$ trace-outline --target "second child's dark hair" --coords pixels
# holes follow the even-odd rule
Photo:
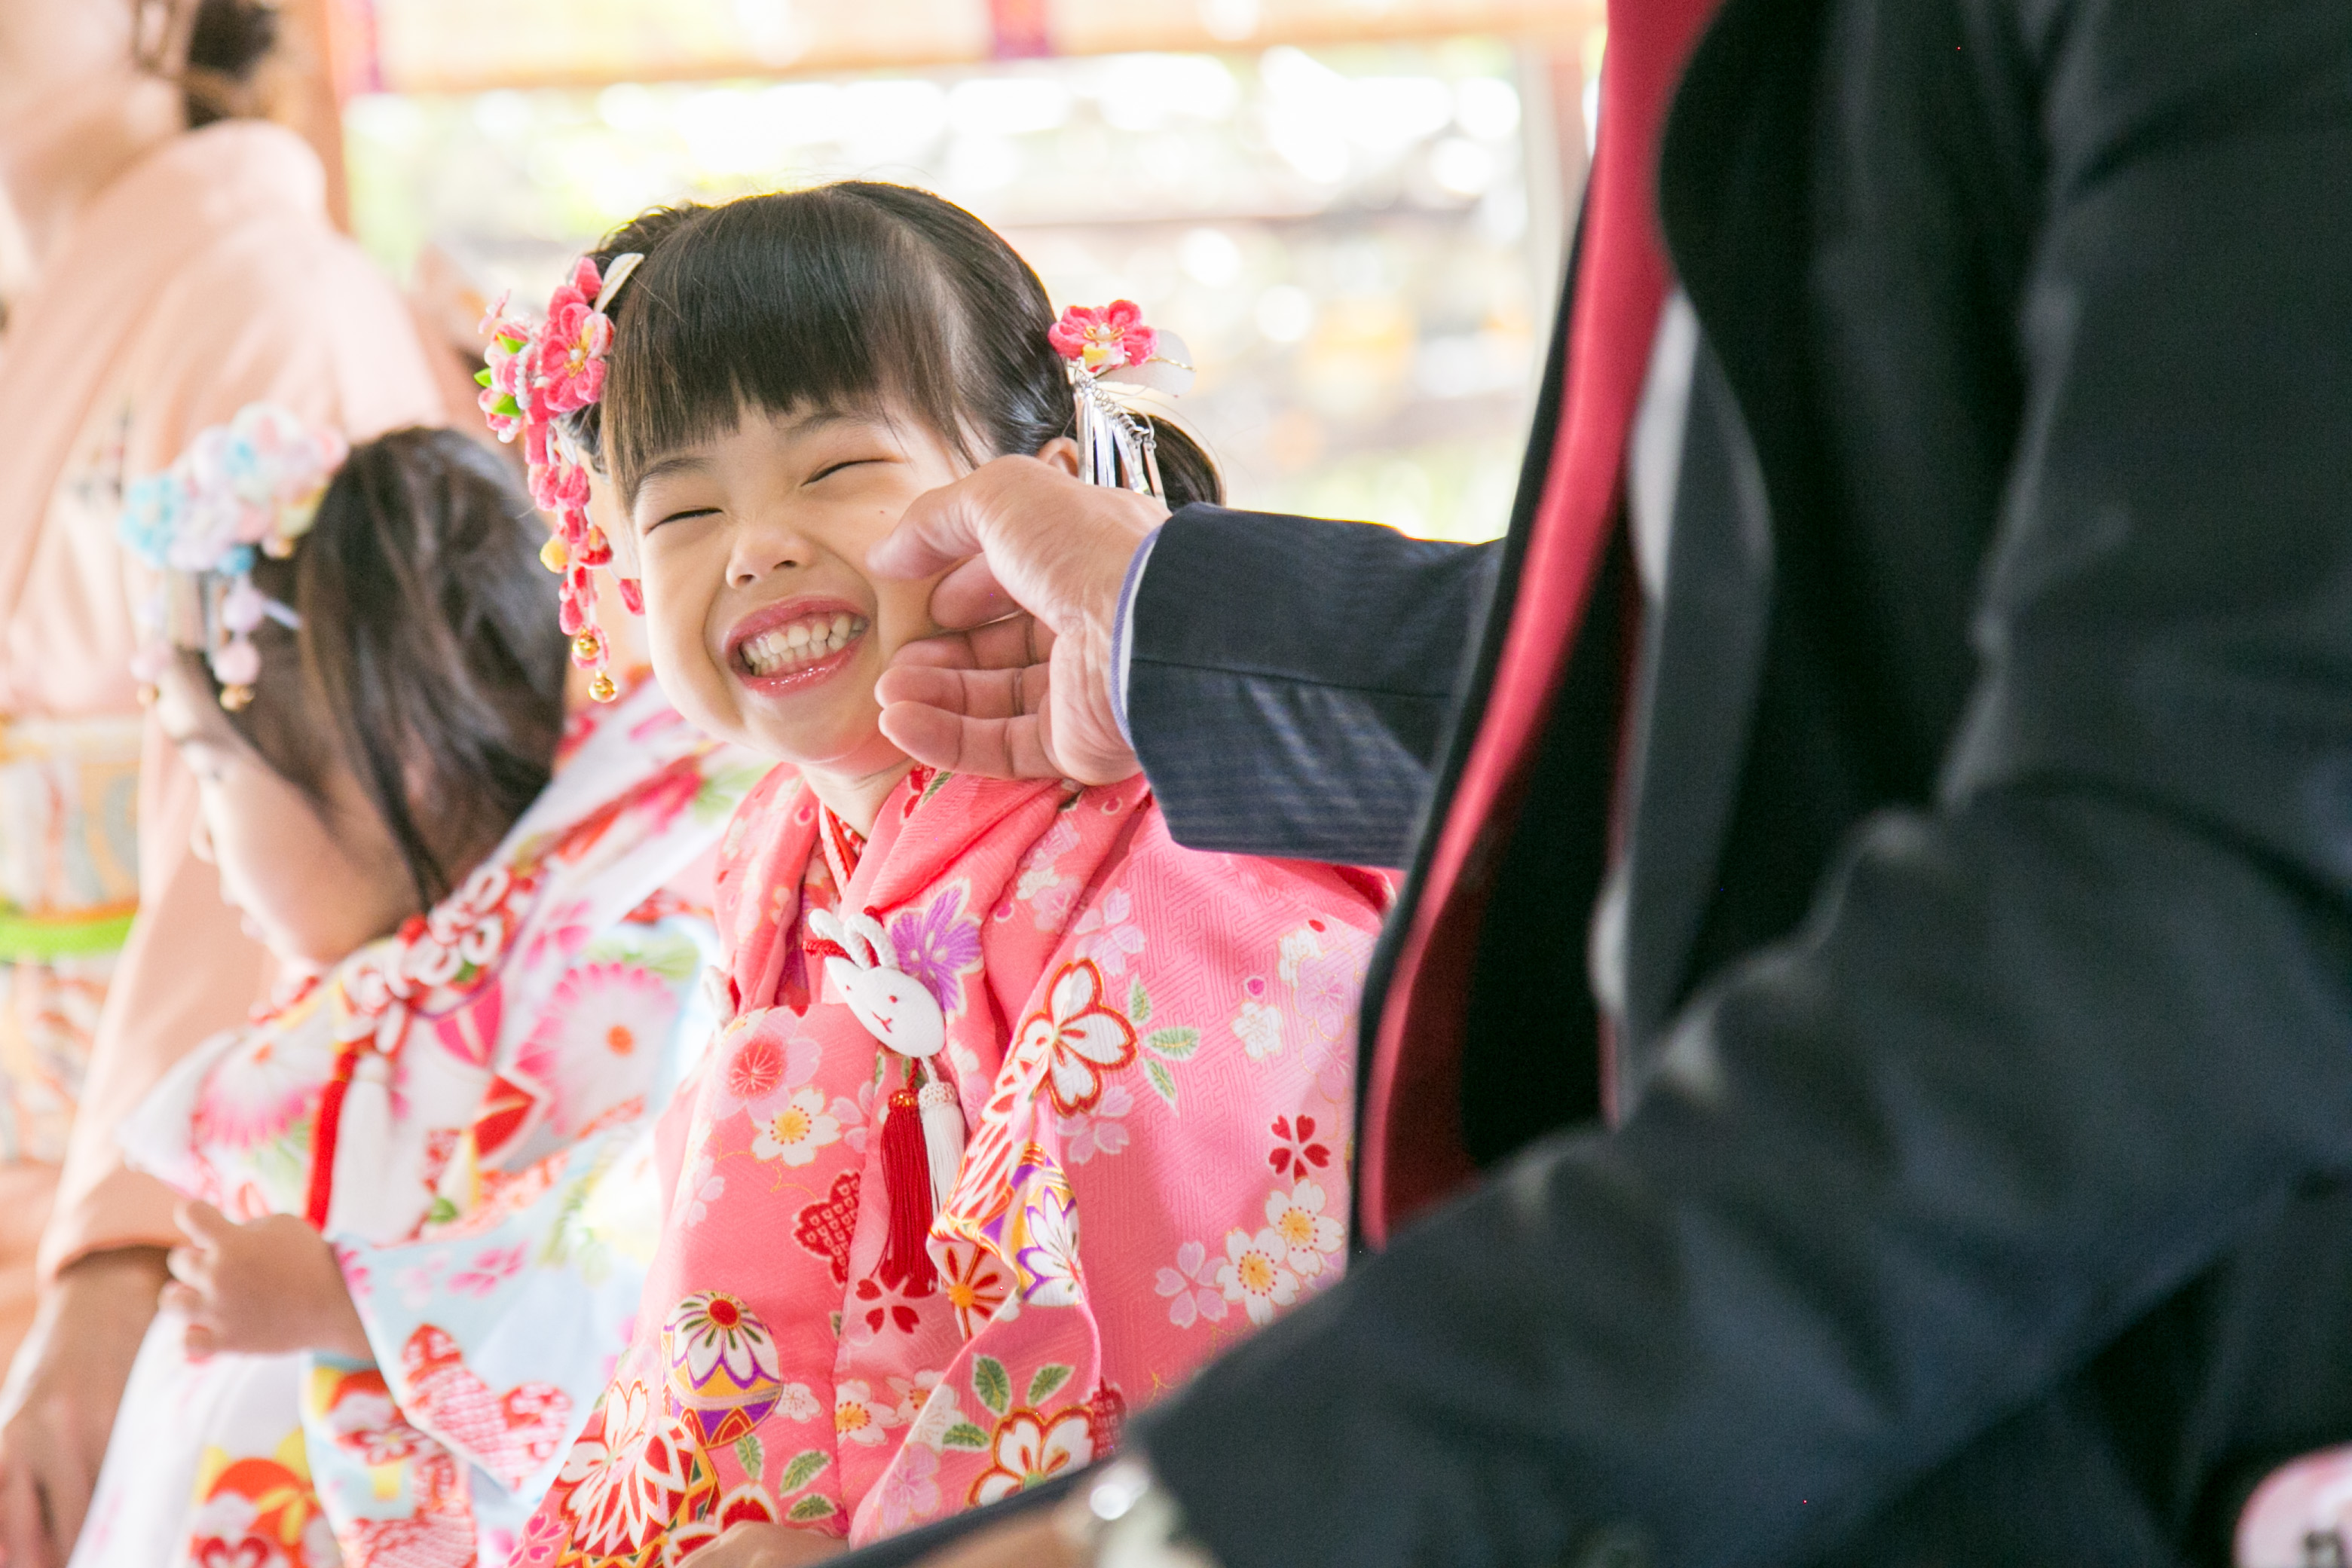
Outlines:
[[[968,462],[1035,451],[1075,430],[1074,402],[1062,361],[1046,339],[1055,318],[1041,281],[1004,240],[970,213],[920,189],[868,182],[844,182],[793,192],[747,197],[693,213],[667,227],[627,287],[608,368],[603,426],[604,452],[625,502],[659,457],[734,428],[744,410],[908,411]],[[1171,507],[1223,497],[1217,473],[1203,451],[1175,424],[1154,417],[1159,465]]]
[[[258,0],[197,0],[190,34],[184,91],[188,125],[192,131],[225,119],[250,116],[257,111],[249,91],[254,76],[278,43],[281,21],[276,5]]]
[[[400,851],[423,908],[447,895],[547,785],[562,727],[567,643],[557,625],[557,582],[537,559],[546,530],[503,463],[480,444],[451,431],[408,429],[356,446],[322,497],[312,528],[289,559],[260,559],[255,584],[298,612],[299,632],[268,621],[255,635],[262,668],[250,706],[222,717],[274,771],[301,790],[332,828],[325,781],[337,759],[348,766]],[[191,653],[184,661],[210,685],[209,667]]]

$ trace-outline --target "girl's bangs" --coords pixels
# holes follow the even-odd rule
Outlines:
[[[725,434],[750,411],[783,413],[812,410],[877,413],[904,409],[961,452],[965,447],[954,402],[952,311],[924,247],[910,242],[889,216],[840,186],[742,199],[697,214],[658,246],[628,286],[636,296],[622,316],[604,393],[604,453],[625,507],[648,467],[666,456]]]

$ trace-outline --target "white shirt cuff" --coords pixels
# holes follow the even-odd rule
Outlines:
[[[1127,696],[1130,668],[1133,634],[1133,611],[1148,562],[1161,530],[1155,528],[1142,541],[1129,563],[1117,610],[1113,631],[1111,707],[1122,737],[1132,749],[1134,741],[1128,716]]]

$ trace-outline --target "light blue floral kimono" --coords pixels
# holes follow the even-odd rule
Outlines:
[[[335,1246],[375,1356],[369,1365],[318,1355],[184,1357],[180,1321],[159,1317],[133,1372],[74,1568],[354,1563],[414,1568],[499,1564],[628,1341],[661,1210],[650,1147],[652,1122],[712,1024],[700,983],[716,942],[708,915],[673,893],[705,864],[732,810],[766,766],[697,737],[647,684],[572,737],[550,788],[460,890],[394,936],[365,947],[248,1026],[214,1039],[176,1069],[124,1127],[132,1162],[242,1220],[273,1212],[306,1215]]]

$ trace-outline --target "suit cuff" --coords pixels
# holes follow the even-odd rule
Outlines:
[[[1113,631],[1111,704],[1119,732],[1131,749],[1134,743],[1129,718],[1127,698],[1133,638],[1133,610],[1140,591],[1144,571],[1162,528],[1156,528],[1140,542],[1128,567],[1117,609]]]

